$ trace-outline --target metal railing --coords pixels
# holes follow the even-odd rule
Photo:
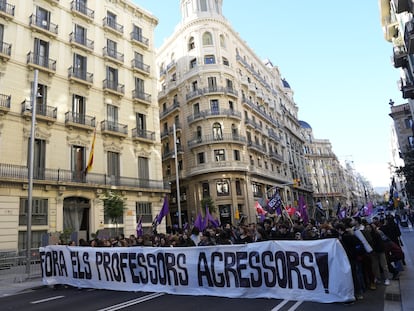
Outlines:
[[[34,176],[34,180],[40,180],[47,181],[52,184],[78,183],[92,185],[97,187],[102,186],[119,186],[139,188],[158,189],[169,189],[169,185],[161,180],[142,179],[129,177],[117,176],[110,176],[106,174],[89,173],[82,178],[79,178],[79,171],[60,169],[41,168],[43,169],[35,169]],[[28,170],[27,166],[15,165],[14,164],[0,163],[0,179],[6,179],[26,182],[28,179]]]

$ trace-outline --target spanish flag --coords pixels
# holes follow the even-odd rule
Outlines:
[[[87,165],[85,171],[85,175],[92,169],[94,157],[94,151],[96,136],[96,128],[95,128],[90,152]]]

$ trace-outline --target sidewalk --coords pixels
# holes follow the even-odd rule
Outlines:
[[[0,275],[0,297],[8,296],[16,294],[30,289],[39,287],[44,286],[40,277],[41,276],[36,276],[28,278],[27,279],[27,275],[17,274],[8,274],[4,275]]]
[[[403,249],[405,253],[405,257],[406,265],[400,275],[399,289],[399,293],[401,296],[401,311],[414,311],[414,231],[411,226],[408,228],[401,228],[402,234],[402,240],[404,244]],[[389,310],[383,309],[387,311]]]

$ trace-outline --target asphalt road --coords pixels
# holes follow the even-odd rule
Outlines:
[[[265,311],[274,311],[315,310],[321,311],[328,310],[359,310],[376,311],[384,309],[384,287],[380,287],[376,290],[367,292],[363,300],[358,301],[351,305],[345,305],[341,303],[326,304],[272,299],[237,299],[203,296],[187,296],[169,295],[161,293],[129,292],[112,291],[89,289],[79,289],[70,287],[61,286],[57,288],[42,287],[33,289],[12,296],[0,298],[1,310],[33,310],[45,311],[49,310],[70,311],[77,310],[81,311],[94,310],[106,311],[123,310],[138,310],[142,311],[171,310],[223,311],[234,310],[242,311],[246,310]]]

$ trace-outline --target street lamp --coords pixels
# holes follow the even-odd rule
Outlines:
[[[35,127],[36,125],[36,105],[38,82],[38,72],[37,68],[34,72],[34,79],[32,92],[31,97],[31,107],[32,111],[31,124],[30,141],[29,152],[29,156],[28,171],[29,169],[28,180],[29,184],[28,187],[28,199],[27,222],[27,241],[26,246],[27,250],[26,255],[26,272],[29,277],[30,273],[31,253],[32,231],[32,209],[33,187],[33,175],[34,153]]]
[[[182,228],[181,210],[180,195],[179,173],[178,165],[177,148],[177,147],[176,126],[174,122],[173,126],[173,130],[174,148],[175,168],[176,174],[176,193],[177,197],[178,217],[178,224],[179,228]]]

